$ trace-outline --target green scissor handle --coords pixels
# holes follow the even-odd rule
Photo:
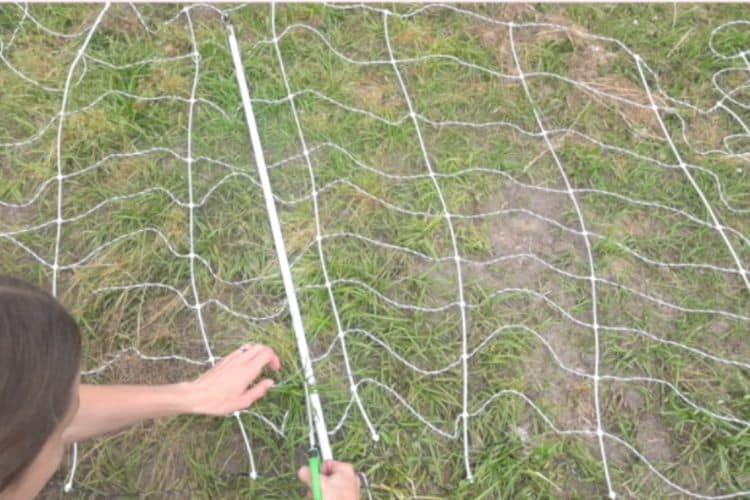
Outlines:
[[[320,470],[321,462],[319,450],[314,447],[309,451],[309,465],[311,477],[313,500],[323,500],[323,498],[320,481]]]

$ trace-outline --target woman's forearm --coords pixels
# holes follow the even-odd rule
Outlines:
[[[80,385],[78,412],[62,436],[66,443],[76,442],[118,430],[145,420],[182,414],[197,414],[218,416],[227,415],[246,408],[265,395],[274,383],[268,378],[254,383],[264,369],[269,368],[277,372],[280,368],[279,359],[270,348],[255,344],[247,344],[226,357],[195,380],[171,385]]]
[[[148,419],[171,416],[191,412],[190,402],[191,398],[189,383],[152,386],[144,385],[81,385],[79,393],[80,401],[78,412],[64,434],[64,440],[68,443],[80,441],[118,430]]]

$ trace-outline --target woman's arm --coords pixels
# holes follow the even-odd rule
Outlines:
[[[79,410],[62,437],[68,443],[80,441],[124,428],[144,420],[181,414],[227,415],[235,411],[246,408],[265,395],[273,384],[272,379],[264,379],[250,387],[266,366],[278,371],[280,367],[279,359],[270,348],[259,345],[247,345],[226,357],[194,381],[168,385],[153,386],[141,385],[81,385],[79,393]]]

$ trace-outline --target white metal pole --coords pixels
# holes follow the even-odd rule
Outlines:
[[[249,132],[258,171],[264,195],[267,212],[282,276],[299,353],[306,382],[309,401],[322,459],[330,461],[333,457],[319,395],[316,389],[316,382],[311,358],[293,282],[280,224],[262,147],[253,110],[240,52],[237,43],[233,26],[230,22],[225,21],[228,29],[229,44]]]

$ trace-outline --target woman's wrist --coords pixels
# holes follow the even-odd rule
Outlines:
[[[185,381],[170,385],[174,399],[179,414],[187,414],[192,415],[201,413],[200,398],[200,392],[194,381]]]

